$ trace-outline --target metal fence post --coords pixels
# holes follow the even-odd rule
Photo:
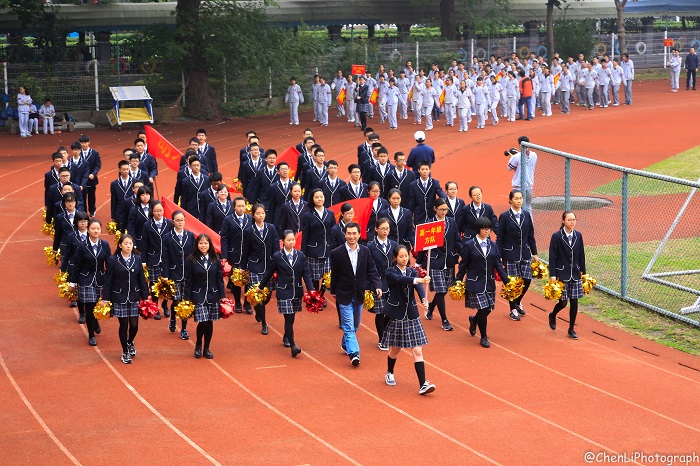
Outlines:
[[[627,172],[622,172],[622,191],[621,196],[622,200],[621,237],[621,278],[620,293],[623,298],[627,297],[628,258],[628,188],[629,176]]]
[[[524,210],[528,210],[532,212],[531,206],[527,202],[527,190],[526,186],[527,170],[527,162],[526,155],[528,150],[521,142],[520,149],[520,168],[521,172],[520,177],[520,188],[522,193],[523,199],[523,203],[522,207]]]
[[[225,105],[227,102],[227,81],[226,62],[226,58],[224,55],[223,60],[223,101]]]
[[[269,69],[269,82],[268,95],[271,100],[272,97],[272,70],[270,66]]]
[[[570,158],[566,157],[565,160],[565,210],[567,211],[571,210],[571,162]]]
[[[472,58],[474,55],[474,40],[473,37],[470,41],[470,54],[469,61],[471,64]]]
[[[186,97],[185,99],[186,93],[186,86],[184,74],[184,69],[181,73],[181,77],[182,97],[182,106],[186,108]]]
[[[419,43],[417,40],[416,45],[416,63],[415,70],[419,70],[420,69],[419,64]]]
[[[4,61],[3,66],[3,70],[4,88],[4,92],[9,96],[8,72],[8,63]]]
[[[366,43],[364,45],[365,63],[367,67],[368,71],[369,71],[368,53],[368,47]]]
[[[515,52],[516,52],[517,43],[517,39],[516,36],[513,36],[513,46],[512,51]]]

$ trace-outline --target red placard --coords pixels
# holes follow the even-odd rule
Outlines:
[[[673,47],[674,45],[674,41],[671,37],[671,39],[664,39],[664,47]]]
[[[357,65],[353,64],[351,68],[353,76],[354,75],[365,75],[366,73],[366,65]]]
[[[445,220],[440,221],[430,222],[427,223],[416,225],[415,252],[419,252],[425,250],[443,246],[444,244],[444,236]]]

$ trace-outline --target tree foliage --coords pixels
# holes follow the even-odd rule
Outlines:
[[[587,57],[591,52],[595,44],[594,34],[595,32],[595,20],[569,20],[565,19],[555,21],[553,32],[557,39],[557,46],[556,50],[564,60],[569,55],[577,56],[577,54],[582,53]]]

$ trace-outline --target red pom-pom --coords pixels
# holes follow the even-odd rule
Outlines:
[[[499,275],[496,270],[494,273],[495,277],[495,281],[498,282],[502,282],[500,275]]]
[[[220,317],[224,319],[231,317],[234,313],[235,307],[235,303],[229,298],[224,298],[220,300]]]
[[[276,282],[278,277],[278,275],[277,271],[275,271],[272,276],[271,279],[271,281]]]
[[[414,267],[418,275],[418,278],[424,278],[428,274],[426,270],[421,267],[421,266],[418,265]]]
[[[158,303],[153,301],[150,296],[147,300],[139,300],[139,315],[145,319],[153,318],[159,311]]]
[[[322,308],[324,303],[324,299],[321,295],[320,291],[315,290],[313,291],[309,291],[304,294],[303,299],[304,302],[308,311],[314,313],[319,313]]]
[[[230,274],[232,270],[232,266],[229,264],[227,260],[222,259],[221,262],[223,272],[224,276],[228,276],[228,274]]]

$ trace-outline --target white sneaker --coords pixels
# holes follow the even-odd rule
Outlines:
[[[387,346],[383,346],[380,341],[380,343],[378,343],[378,348],[382,351],[389,351],[389,347]]]
[[[431,393],[435,391],[436,387],[433,383],[432,385],[427,379],[419,390],[419,394],[421,395],[425,395]]]
[[[395,386],[396,384],[395,377],[394,379],[394,374],[390,373],[391,372],[386,372],[385,377],[385,381],[387,385],[391,386]]]

